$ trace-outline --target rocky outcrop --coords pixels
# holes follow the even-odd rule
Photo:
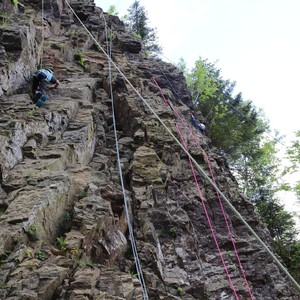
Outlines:
[[[208,174],[212,171],[220,189],[264,241],[270,243],[270,237],[250,203],[239,193],[237,183],[228,168],[226,161],[211,144],[209,138],[196,131],[189,122],[188,113],[192,108],[190,96],[181,73],[172,65],[145,55],[140,42],[126,32],[122,23],[117,17],[107,15],[91,1],[68,1],[102,47],[106,50],[105,23],[112,31],[112,57],[114,62],[126,76],[131,84],[113,67],[112,81],[116,130],[120,160],[118,165],[110,92],[108,60],[70,11],[65,1],[56,0],[46,1],[43,20],[39,1],[24,1],[15,8],[10,1],[3,0],[0,7],[9,15],[9,20],[0,26],[1,55],[0,76],[0,229],[0,298],[9,300],[22,299],[96,299],[143,299],[142,289],[136,271],[130,240],[122,187],[120,183],[119,165],[123,174],[125,193],[149,299],[250,299],[250,295],[239,267],[216,192],[201,176],[197,173],[198,188],[187,156],[136,93],[140,94],[179,140],[183,138],[191,154]],[[224,204],[229,225],[254,299],[266,299],[298,300],[299,295],[239,219],[228,210]],[[35,107],[30,98],[30,76],[39,63],[53,69],[62,83],[57,90],[49,90],[49,98],[42,108]],[[209,216],[221,251],[236,293],[235,295],[224,269],[207,221]],[[82,61],[76,61],[73,54],[82,51]],[[196,139],[195,145],[191,132]]]

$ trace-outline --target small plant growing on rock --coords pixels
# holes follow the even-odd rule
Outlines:
[[[62,251],[66,251],[67,249],[67,242],[65,238],[63,237],[58,237],[57,239],[56,237],[58,248]]]
[[[78,62],[82,67],[84,67],[84,63],[83,54],[81,51],[77,51],[74,55],[74,60]]]
[[[35,111],[35,108],[32,108],[28,113],[29,116],[32,116]]]
[[[116,34],[114,33],[110,33],[110,35],[109,33],[107,37],[108,41],[112,41],[116,36]]]
[[[64,221],[67,223],[70,223],[72,221],[72,217],[70,213],[68,212],[66,212],[64,217]]]
[[[26,248],[25,251],[26,257],[29,258],[33,258],[33,250],[30,248]]]
[[[132,278],[137,278],[137,273],[135,271],[131,270],[130,269],[129,273]]]
[[[80,191],[78,197],[80,199],[85,198],[87,195],[87,189],[84,189]]]
[[[17,6],[19,2],[17,1],[19,0],[12,0],[12,4],[15,6]]]
[[[5,253],[1,255],[0,256],[0,264],[4,264],[8,262],[8,258],[11,253],[10,251],[5,251]]]
[[[45,252],[41,250],[35,253],[35,257],[39,260],[44,261],[46,259]]]
[[[8,24],[8,19],[9,21],[8,14],[4,12],[0,14],[1,23],[1,27],[6,27]]]
[[[27,229],[24,229],[24,230],[27,234],[30,240],[33,241],[37,241],[38,239],[38,233],[40,228],[39,225],[35,224],[30,225]]]
[[[92,261],[87,258],[80,258],[82,259],[77,259],[76,262],[78,265],[83,266],[88,266],[92,267],[93,265]]]
[[[32,171],[31,169],[27,171],[27,175],[26,175],[29,179],[33,177],[33,169]]]
[[[81,253],[82,252],[78,249],[71,249],[70,251],[70,255],[71,254],[73,258],[79,258],[79,257]]]
[[[169,233],[173,236],[176,236],[177,231],[176,227],[172,227],[169,229]]]
[[[181,298],[183,295],[183,288],[179,287],[178,286],[177,291],[178,294]]]

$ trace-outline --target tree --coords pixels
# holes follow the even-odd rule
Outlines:
[[[253,147],[249,149],[245,147],[244,151],[234,163],[232,167],[234,169],[242,191],[252,202],[256,203],[261,198],[265,198],[267,193],[271,199],[278,190],[280,174],[279,166],[281,162],[277,156],[277,146],[279,142],[279,137],[271,139],[264,138],[259,145],[252,144]]]
[[[286,153],[288,159],[290,163],[285,169],[283,173],[283,175],[287,174],[288,173],[292,174],[293,173],[299,172],[300,168],[300,130],[296,132],[296,138],[292,143],[290,147],[289,146]],[[300,181],[298,181],[292,186],[286,183],[286,189],[294,191],[299,199],[300,199]]]
[[[155,52],[161,52],[161,47],[156,43],[157,39],[156,33],[156,29],[152,28],[148,26],[148,20],[147,13],[144,7],[140,5],[139,1],[135,0],[128,10],[128,17],[126,23],[128,30],[136,35],[141,39],[144,44],[146,51]]]
[[[216,68],[215,64],[210,62],[206,59],[199,58],[191,72],[187,76],[187,84],[194,99],[193,101],[196,108],[201,111],[208,128],[207,133],[215,146],[221,149],[229,156],[232,162],[238,159],[245,154],[245,150],[247,149],[248,156],[252,154],[250,150],[257,148],[264,133],[268,128],[268,124],[263,118],[261,113],[254,106],[251,101],[244,101],[241,93],[233,96],[235,82],[231,82],[222,78],[220,69]]]
[[[300,283],[300,242],[296,240],[296,234],[295,223],[293,219],[292,215],[285,211],[283,205],[280,205],[277,200],[272,199],[267,197],[261,197],[256,204],[256,206],[264,222],[269,230],[274,243],[274,248],[276,252],[283,260],[292,276]]]
[[[111,5],[109,8],[107,13],[110,15],[113,15],[118,16],[119,12],[117,10],[115,5]]]

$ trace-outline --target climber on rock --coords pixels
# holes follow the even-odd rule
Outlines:
[[[46,90],[47,88],[47,84],[50,83],[55,84],[50,88],[57,88],[60,83],[55,76],[52,70],[50,69],[41,69],[34,72],[33,77],[32,90],[33,96],[33,100],[39,108],[43,105],[47,98]]]
[[[206,127],[203,123],[199,123],[196,119],[192,113],[190,113],[191,117],[191,121],[194,127],[200,131],[201,133],[205,133],[204,132],[206,128]]]

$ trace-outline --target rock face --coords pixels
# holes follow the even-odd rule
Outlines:
[[[266,243],[270,243],[270,237],[250,203],[239,193],[237,183],[227,167],[226,160],[217,153],[209,139],[192,128],[188,115],[191,108],[191,99],[182,74],[172,65],[148,56],[143,52],[141,43],[125,31],[123,24],[117,17],[107,15],[91,1],[68,1],[99,44],[94,41],[74,16],[65,0],[45,0],[43,20],[40,1],[24,1],[15,8],[11,1],[5,0],[0,3],[1,14],[0,39],[0,219],[0,298],[9,300],[24,299],[39,300],[62,299],[143,299],[142,287],[137,276],[128,230],[128,214],[134,231],[134,235],[149,299],[249,299],[274,300],[300,300],[299,295],[239,219],[225,207],[225,217],[216,192],[200,175],[193,172],[187,155],[166,130],[136,92],[142,96],[175,136],[186,144],[191,154],[208,175],[213,174],[218,186],[245,219]],[[58,89],[49,91],[49,98],[42,108],[35,107],[29,96],[31,74],[39,64],[53,68],[61,83]],[[113,66],[112,73],[113,106],[110,93],[108,57],[98,48],[106,49],[105,25],[111,30],[113,63],[126,75],[127,81]],[[128,213],[125,208],[118,166],[122,169]],[[114,107],[120,162],[117,157],[112,107]],[[235,244],[249,287],[247,285],[235,254]],[[80,50],[83,54],[81,62],[74,60],[74,54]],[[235,243],[232,244],[225,218],[232,233]],[[214,239],[208,220],[213,228]]]

